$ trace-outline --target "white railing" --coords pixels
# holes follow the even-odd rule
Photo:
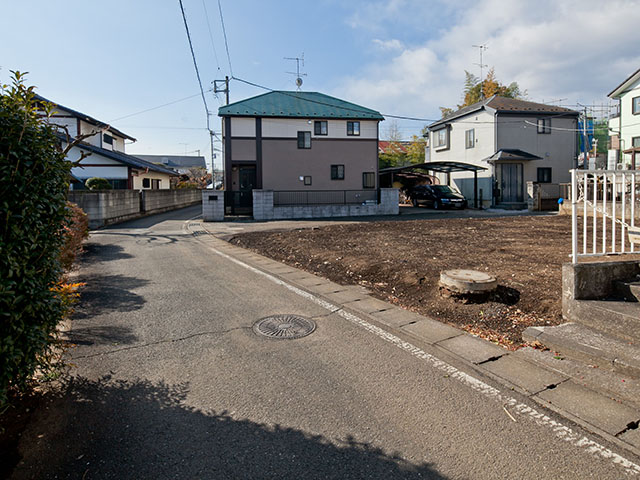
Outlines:
[[[638,216],[640,212],[640,170],[571,170],[572,179],[571,186],[572,221],[572,262],[577,263],[579,257],[632,253],[637,253],[640,246],[638,227],[640,223]]]

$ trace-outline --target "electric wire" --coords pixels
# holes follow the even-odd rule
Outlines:
[[[187,21],[184,9],[182,0],[179,0],[179,3],[184,23],[189,45],[197,78],[199,85],[201,94],[205,109],[207,125],[207,129],[210,130],[210,114],[206,100],[198,67],[189,30]]]
[[[169,102],[156,106],[120,117],[110,120],[106,123],[112,123],[112,122],[124,119],[135,116],[155,110],[168,106],[188,100],[197,97],[201,95],[201,93],[197,93],[174,101]],[[211,89],[206,91],[208,92],[213,90]]]
[[[230,74],[233,78],[233,72],[230,55],[229,50],[227,37],[224,20],[222,10],[221,4],[220,0],[218,0],[218,4],[223,34],[225,43],[225,46],[229,67]]]
[[[217,50],[216,50],[211,27],[209,19],[209,15],[207,9],[205,0],[202,0],[203,7],[204,9],[206,22],[208,30],[209,36],[215,59],[218,71],[222,71],[221,70],[217,53]],[[214,95],[217,97],[217,94]]]

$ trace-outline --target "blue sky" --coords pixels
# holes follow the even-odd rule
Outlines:
[[[639,1],[551,0],[528,1],[522,0],[431,1],[407,0],[361,1],[316,0],[282,1],[221,0],[234,76],[275,89],[295,89],[294,77],[284,72],[295,70],[295,63],[282,58],[305,55],[303,90],[327,93],[390,114],[438,119],[440,106],[454,106],[460,101],[465,69],[479,75],[476,44],[488,44],[483,63],[495,67],[498,78],[505,83],[517,81],[532,101],[562,100],[563,104],[606,102],[606,94],[640,66]],[[209,147],[206,120],[179,7],[178,0],[46,1],[5,2],[0,19],[0,82],[8,82],[10,70],[29,71],[28,81],[45,97],[110,123],[138,139],[126,152],[145,154],[179,154],[199,150],[208,157]],[[230,74],[216,0],[183,0],[203,83],[209,89],[211,81]],[[231,81],[231,102],[265,92],[261,89]],[[398,126],[405,137],[418,132],[426,122],[398,121]],[[125,116],[193,95],[190,99],[139,115]],[[206,92],[210,110],[215,113],[222,100]],[[214,115],[211,125],[219,133],[221,121]],[[383,138],[390,120],[380,126]]]

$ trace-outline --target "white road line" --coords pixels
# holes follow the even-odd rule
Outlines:
[[[264,277],[274,283],[280,285],[329,311],[334,311],[345,319],[418,358],[427,361],[434,367],[446,373],[452,378],[457,380],[485,396],[510,407],[514,413],[533,419],[537,424],[551,429],[555,436],[578,448],[582,449],[593,455],[609,459],[615,464],[623,468],[627,474],[634,475],[640,474],[640,465],[636,464],[585,436],[575,432],[570,428],[552,419],[546,415],[523,403],[518,402],[515,398],[505,395],[495,388],[445,362],[379,327],[374,325],[359,317],[343,310],[339,307],[314,295],[232,257],[211,246],[207,245],[210,250],[220,256],[246,269]]]

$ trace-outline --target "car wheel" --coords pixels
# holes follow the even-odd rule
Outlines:
[[[411,198],[410,200],[412,205],[415,207],[417,207],[419,204],[417,199],[415,198]]]
[[[433,208],[436,209],[440,209],[441,207],[440,202],[437,200],[435,200],[433,204]]]

